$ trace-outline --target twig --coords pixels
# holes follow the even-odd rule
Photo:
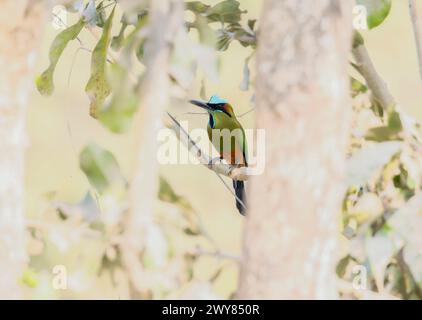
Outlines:
[[[409,0],[409,11],[411,18],[412,23],[415,42],[417,53],[419,68],[419,74],[422,81],[422,27],[419,14],[418,15],[416,0]]]
[[[235,193],[227,184],[223,179],[220,174],[216,173],[216,174],[219,179],[224,185],[226,189],[230,192],[241,205],[246,211],[247,209],[247,208],[245,204]]]
[[[236,262],[240,262],[240,258],[241,257],[230,254],[222,252],[218,250],[214,251],[209,251],[203,250],[200,248],[196,248],[196,249],[194,252],[195,255],[211,256],[219,259],[223,259],[232,260]]]
[[[252,108],[247,111],[241,114],[236,116],[238,118],[240,118],[254,111],[255,109],[256,108]]]
[[[352,53],[354,57],[356,62],[354,66],[357,70],[364,78],[369,88],[372,92],[374,97],[381,105],[384,110],[388,110],[389,108],[394,107],[396,103],[393,97],[389,91],[387,86],[377,72],[371,60],[367,50],[363,43],[356,46],[352,49]]]

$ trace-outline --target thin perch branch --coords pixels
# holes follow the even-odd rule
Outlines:
[[[223,252],[219,250],[211,251],[202,250],[202,249],[198,247],[193,253],[193,254],[203,256],[209,256],[214,257],[218,259],[224,259],[231,260],[238,263],[241,261],[240,257],[238,256]]]
[[[393,97],[390,93],[386,84],[379,75],[374,66],[367,51],[366,47],[362,44],[356,46],[352,49],[352,53],[355,59],[355,67],[360,74],[364,77],[369,88],[372,92],[375,98],[381,105],[384,110],[388,110],[389,108],[394,107],[396,103]]]
[[[409,11],[411,18],[416,47],[419,67],[419,74],[422,81],[422,26],[419,14],[417,8],[416,0],[409,0]]]

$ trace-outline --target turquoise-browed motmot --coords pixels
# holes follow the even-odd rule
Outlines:
[[[190,100],[191,103],[204,109],[209,113],[209,121],[207,127],[207,131],[209,139],[220,154],[220,159],[224,159],[230,165],[238,167],[247,167],[248,165],[246,156],[247,152],[247,144],[244,130],[240,123],[237,119],[231,105],[226,101],[214,95],[208,102],[204,102],[196,100]],[[243,216],[245,213],[245,197],[244,182],[233,180],[233,185],[236,196],[236,207]]]

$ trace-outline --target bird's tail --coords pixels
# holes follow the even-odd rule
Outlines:
[[[244,186],[244,182],[242,181],[233,180],[233,187],[235,191],[236,199],[236,206],[240,213],[240,214],[245,215],[246,209],[246,199]]]

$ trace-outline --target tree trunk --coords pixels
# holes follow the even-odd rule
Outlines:
[[[125,225],[123,255],[125,266],[129,274],[133,297],[147,297],[152,279],[144,270],[139,258],[141,253],[151,241],[147,240],[161,232],[154,221],[154,211],[159,189],[157,153],[158,147],[157,133],[162,126],[162,119],[169,100],[169,82],[168,71],[170,59],[171,45],[175,34],[183,25],[183,2],[179,0],[151,0],[149,13],[148,38],[145,47],[145,59],[146,71],[140,91],[140,105],[139,110],[134,119],[134,148],[135,152],[134,167],[134,174],[131,182],[130,193],[130,212]]]
[[[26,141],[25,119],[27,102],[29,94],[33,87],[33,72],[36,54],[44,24],[44,11],[43,4],[38,1],[23,1],[1,0],[0,5],[0,142],[0,293],[0,298],[19,298],[21,294],[18,281],[23,271],[27,258],[25,247],[24,200],[24,152]]]
[[[349,111],[347,63],[351,43],[352,21],[352,6],[350,1],[266,0],[262,12],[257,58],[257,127],[266,130],[266,166],[264,174],[252,178],[250,184],[249,211],[245,227],[244,244],[238,298],[277,299],[324,299],[336,297],[335,280],[335,257],[338,215],[344,190],[342,183],[349,126]]]

